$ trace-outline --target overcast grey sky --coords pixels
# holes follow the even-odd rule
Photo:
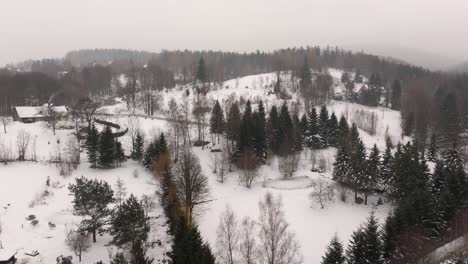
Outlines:
[[[1,0],[0,11],[0,64],[32,58],[62,57],[68,50],[86,48],[124,48],[154,51],[162,49],[213,49],[247,51],[259,49],[270,50],[289,46],[322,45],[358,46],[365,45],[414,48],[461,60],[468,60],[468,0],[462,0],[274,0],[81,0],[77,1],[57,0]]]

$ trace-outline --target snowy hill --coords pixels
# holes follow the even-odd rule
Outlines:
[[[0,131],[0,144],[16,153],[16,140],[20,131],[30,133],[32,140],[27,155],[28,160],[35,154],[37,162],[13,162],[7,165],[0,165],[0,221],[2,225],[0,240],[3,244],[19,250],[18,259],[34,263],[53,263],[58,255],[74,255],[65,245],[66,230],[80,221],[79,217],[72,214],[71,198],[67,187],[78,176],[107,180],[112,187],[120,177],[128,188],[128,195],[132,193],[139,197],[146,195],[154,196],[159,187],[156,179],[140,165],[128,160],[122,167],[108,170],[89,168],[85,152],[81,153],[81,164],[68,176],[61,176],[55,164],[45,162],[57,156],[58,150],[65,151],[67,141],[73,137],[71,129],[59,129],[55,137],[44,122],[29,124],[13,122],[7,126],[7,135]],[[213,144],[205,148],[193,148],[200,159],[203,171],[209,180],[211,202],[205,204],[196,219],[203,237],[209,242],[212,248],[216,248],[216,230],[221,212],[229,205],[240,218],[247,215],[255,219],[258,214],[258,201],[268,191],[282,196],[286,217],[300,244],[305,263],[319,263],[325,248],[333,234],[337,233],[341,240],[347,242],[351,234],[368,216],[373,207],[354,204],[350,199],[345,203],[336,197],[322,209],[309,198],[311,181],[319,179],[332,183],[331,173],[335,152],[333,148],[316,151],[314,155],[305,150],[300,156],[299,170],[295,172],[292,179],[284,180],[280,174],[277,159],[272,159],[270,163],[261,167],[257,180],[249,190],[239,182],[240,170],[228,173],[224,182],[219,182],[212,169],[213,153],[209,151]],[[334,112],[338,118],[342,115],[347,116],[349,121],[358,123],[361,138],[369,149],[374,144],[383,149],[387,135],[396,143],[401,140],[400,116],[399,112],[383,108],[375,108],[332,100],[328,106],[330,112]],[[161,92],[162,107],[153,118],[145,117],[140,110],[129,111],[124,101],[117,98],[114,104],[103,107],[101,111],[111,116],[102,117],[127,127],[130,115],[134,115],[147,140],[158,134],[169,130],[169,121],[164,120],[169,101],[173,98],[178,104],[191,106],[195,97],[192,86],[188,85]],[[233,98],[244,101],[251,100],[254,106],[262,99],[268,110],[273,104],[278,105],[284,102],[271,92],[277,77],[274,72],[230,80],[211,89],[206,96],[209,101],[217,100],[224,102]],[[167,235],[162,209],[159,202],[153,212],[151,241],[162,241],[162,246],[155,245],[149,252],[157,261],[165,258],[164,253],[170,250],[170,239]],[[100,260],[108,262],[110,235],[104,234],[83,257],[83,264]],[[343,89],[340,79],[342,71],[331,68],[335,94]],[[284,87],[291,97],[286,100],[290,105],[297,101],[299,97],[292,84],[285,81]],[[376,214],[381,223],[391,208],[390,204],[376,206]],[[358,117],[363,115],[376,121],[373,130],[360,124]],[[324,172],[312,172],[312,158],[322,161],[324,165]],[[132,144],[129,137],[125,135],[121,140],[128,155]],[[35,225],[24,218],[34,214],[39,223]],[[370,196],[370,204],[377,204],[378,196]],[[38,249],[39,255],[35,257],[24,255]],[[53,183],[49,186],[45,185],[47,178]],[[48,222],[54,223],[55,227],[49,227]],[[192,135],[197,134],[193,128]]]

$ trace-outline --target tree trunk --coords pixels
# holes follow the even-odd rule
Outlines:
[[[96,230],[94,230],[92,231],[93,243],[96,243]]]

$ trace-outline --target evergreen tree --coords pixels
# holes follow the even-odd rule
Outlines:
[[[428,160],[434,162],[436,161],[437,157],[437,153],[438,151],[436,141],[436,137],[435,133],[432,133],[430,140],[430,142],[428,152]]]
[[[441,107],[440,112],[443,117],[440,122],[444,133],[441,134],[446,138],[448,142],[458,142],[460,133],[462,132],[462,128],[457,103],[456,95],[452,92],[445,97],[442,103],[440,107]]]
[[[390,141],[387,141],[386,148],[382,158],[381,169],[381,175],[380,188],[384,190],[389,190],[390,186],[391,186],[394,179],[393,162],[394,160],[392,152],[392,146]]]
[[[196,75],[196,79],[202,83],[206,83],[208,81],[207,72],[206,66],[203,58],[202,56],[199,60]]]
[[[350,179],[349,174],[351,169],[350,158],[348,151],[346,147],[346,146],[341,145],[343,146],[339,146],[337,154],[335,161],[333,165],[334,166],[333,173],[333,180],[337,181],[337,182],[350,184],[349,179]]]
[[[348,247],[346,251],[346,254],[347,264],[360,264],[369,263],[367,262],[366,261],[366,250],[367,246],[366,235],[362,227],[359,227],[358,230],[354,231],[349,242]]]
[[[132,244],[132,246],[130,252],[132,256],[132,258],[130,262],[130,264],[149,264],[153,263],[154,259],[147,256],[147,251],[145,247],[144,242],[140,240],[139,240]]]
[[[449,190],[453,195],[459,205],[464,201],[467,196],[467,183],[466,174],[464,168],[464,162],[459,149],[456,143],[453,143],[452,147],[447,150],[444,155],[444,161],[446,169],[447,181],[447,186]]]
[[[254,112],[253,117],[253,132],[254,150],[258,161],[262,164],[266,163],[267,155],[267,146],[266,123],[266,116],[264,106],[261,100],[258,107],[258,110]]]
[[[251,105],[250,100],[248,100],[242,117],[240,126],[239,139],[238,152],[241,153],[247,148],[251,148],[253,145],[254,124],[253,122],[252,109]]]
[[[126,161],[126,157],[120,141],[116,140],[115,143],[114,148],[115,146],[114,153],[114,162],[115,162],[117,166],[121,166],[119,165]]]
[[[308,147],[315,149],[320,148],[321,144],[321,140],[319,135],[318,122],[318,118],[317,113],[315,108],[312,108],[312,110],[309,116],[309,125],[308,130],[306,134],[306,143]]]
[[[349,144],[351,149],[355,148],[355,146],[359,143],[360,139],[359,134],[357,127],[358,126],[354,123],[353,123],[350,130],[349,135]]]
[[[339,241],[337,236],[335,235],[332,239],[326,250],[325,256],[322,257],[322,259],[321,264],[345,264],[345,258],[343,250],[343,246],[341,242]]]
[[[297,113],[294,113],[292,118],[293,124],[293,147],[294,151],[298,151],[302,150],[302,144],[303,140],[301,124],[298,116]]]
[[[136,133],[135,139],[133,140],[132,145],[132,150],[131,157],[132,159],[140,162],[142,160],[143,156],[143,149],[144,141],[143,136],[140,131],[139,129]]]
[[[110,264],[128,264],[128,262],[123,253],[119,252],[120,253],[115,254],[111,261],[110,260]]]
[[[70,184],[68,188],[73,197],[74,214],[84,217],[81,223],[81,227],[86,231],[92,234],[93,242],[96,242],[96,233],[100,233],[104,232],[104,226],[106,223],[106,219],[110,213],[108,206],[115,201],[113,190],[107,182],[95,180],[89,180],[84,177],[80,177],[75,180],[75,184]]]
[[[268,122],[269,140],[270,147],[273,153],[277,154],[279,151],[279,146],[281,141],[280,136],[280,128],[279,117],[278,112],[276,106],[273,105],[270,111],[269,116]]]
[[[338,126],[338,121],[336,115],[333,113],[332,113],[329,120],[328,119],[327,127],[329,143],[330,146],[336,146],[338,139],[338,133],[339,135]]]
[[[359,69],[357,69],[357,70],[354,77],[354,82],[357,83],[362,83],[363,81],[363,79],[361,73]]]
[[[159,143],[157,139],[154,139],[148,146],[145,152],[143,163],[144,167],[150,170],[154,169],[153,168],[153,164],[155,160],[159,155],[160,154],[159,147]]]
[[[320,144],[322,148],[328,147],[330,142],[328,126],[329,120],[329,116],[327,108],[325,104],[321,109],[319,114],[318,123],[318,132],[320,139]]]
[[[309,65],[307,59],[307,57],[304,57],[304,61],[302,66],[300,70],[300,75],[299,73],[300,80],[299,84],[301,93],[303,98],[304,98],[304,103],[306,111],[309,111],[312,89],[312,78]]]
[[[111,228],[110,233],[113,237],[111,244],[121,247],[127,245],[134,245],[138,241],[142,242],[146,241],[150,229],[147,220],[144,210],[140,202],[134,195],[130,195],[130,197],[117,208],[112,215],[111,222]]]
[[[91,127],[88,131],[86,143],[88,159],[91,164],[91,167],[95,168],[97,164],[99,159],[99,134],[94,124],[93,123]]]
[[[372,211],[364,229],[366,245],[365,246],[365,262],[362,263],[368,263],[379,264],[383,263],[381,242],[379,234],[379,229],[377,221],[375,217],[374,211]]]
[[[306,141],[309,125],[307,115],[305,114],[304,113],[301,117],[299,124],[300,129],[302,137],[302,140],[303,144],[307,144]]]
[[[342,116],[341,117],[338,125],[337,144],[338,145],[344,146],[348,145],[349,132],[349,128],[348,123],[344,115]]]
[[[158,140],[158,150],[160,154],[162,153],[166,153],[168,150],[167,142],[165,138],[164,133],[161,133]]]
[[[99,153],[99,165],[102,167],[107,168],[111,167],[112,164],[114,160],[115,145],[114,141],[114,137],[111,129],[110,126],[106,126],[104,130],[102,131],[100,136]]]
[[[365,191],[365,204],[367,204],[367,197],[369,192],[373,192],[379,185],[381,181],[381,168],[380,153],[375,143],[374,146],[369,155],[369,157],[366,163],[366,177],[364,181],[363,187]]]
[[[432,179],[432,184],[431,188],[433,194],[440,194],[446,186],[446,174],[445,167],[443,161],[439,160],[436,163],[433,174]]]
[[[352,178],[350,180],[354,189],[355,200],[357,200],[358,191],[363,187],[366,180],[366,151],[363,142],[359,139],[356,145],[352,151],[351,150],[350,161],[351,173],[348,175]]]
[[[389,260],[393,258],[395,250],[397,237],[398,233],[398,227],[397,220],[393,214],[394,213],[390,213],[387,217],[384,225],[382,229],[382,233],[381,237],[382,243],[382,255],[385,260]]]
[[[234,149],[234,142],[238,142],[239,141],[239,137],[241,118],[239,107],[236,101],[230,106],[229,111],[226,123],[226,135],[229,140],[231,140],[232,149]]]
[[[279,135],[280,143],[279,141],[280,147],[280,154],[289,154],[293,149],[293,143],[294,139],[293,134],[293,124],[288,107],[287,106],[286,102],[284,102],[281,108],[279,116],[279,131],[280,137]]]
[[[219,135],[223,133],[224,131],[224,114],[222,109],[218,101],[217,100],[212,110],[210,121],[210,132],[213,134],[217,134],[218,144],[219,142]]]

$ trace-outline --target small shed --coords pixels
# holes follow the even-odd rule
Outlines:
[[[3,248],[1,249],[0,250],[0,264],[15,264],[17,261],[16,257],[17,251],[15,250],[11,250]]]
[[[47,105],[37,107],[31,106],[16,106],[13,113],[13,120],[18,121],[25,123],[31,123],[39,121],[46,121],[49,116],[49,113]],[[57,116],[58,119],[64,119],[68,116],[68,112],[66,106],[53,106],[53,110]]]

